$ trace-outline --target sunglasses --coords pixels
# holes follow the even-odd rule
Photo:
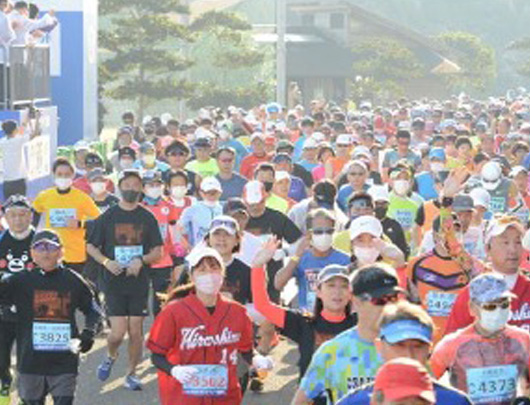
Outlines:
[[[211,224],[210,228],[221,227],[219,226],[227,227],[231,229],[236,230],[237,229],[237,225],[234,219],[234,222],[225,220],[213,220]]]
[[[389,303],[394,303],[398,301],[399,299],[399,293],[393,293],[391,294],[387,294],[377,298],[373,297],[369,300],[372,305],[379,306],[383,306]]]
[[[330,235],[334,233],[334,228],[314,228],[311,232],[315,235],[321,235],[326,234]]]
[[[61,246],[46,242],[38,242],[31,248],[34,250],[40,253],[49,252],[49,253],[53,253],[59,251],[61,248]]]
[[[186,156],[187,154],[186,152],[182,151],[173,151],[175,152],[171,152],[167,155],[170,156],[177,157],[182,156]]]
[[[480,307],[484,310],[489,312],[491,311],[495,311],[497,308],[506,309],[510,307],[510,301],[508,300],[503,300],[503,301],[496,303],[489,303],[480,305]]]

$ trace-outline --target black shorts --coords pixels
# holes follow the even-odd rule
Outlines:
[[[148,306],[148,291],[139,293],[126,293],[117,291],[114,289],[110,289],[105,292],[105,299],[107,310],[107,315],[110,317],[117,316],[121,317],[126,316],[139,316],[144,317],[149,315]]]

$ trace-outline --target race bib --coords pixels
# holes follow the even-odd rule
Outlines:
[[[490,211],[494,213],[504,212],[505,208],[506,201],[505,197],[491,197],[490,202]]]
[[[188,383],[183,384],[183,390],[186,395],[203,397],[204,396],[223,396],[227,394],[228,384],[228,370],[226,366],[222,365],[193,365],[198,371],[191,379]]]
[[[143,246],[139,245],[135,245],[131,246],[115,246],[114,251],[115,261],[119,263],[123,267],[127,267],[133,259],[139,257],[143,256]]]
[[[166,224],[159,224],[159,229],[163,240],[165,240],[167,236],[168,232],[168,225]]]
[[[474,368],[466,370],[467,377],[468,393],[474,403],[483,403],[508,402],[515,398],[517,385],[518,371],[516,365],[505,365],[480,368]]]
[[[405,210],[397,210],[395,220],[406,230],[407,230],[411,228],[413,224],[413,214],[411,211]]]
[[[316,299],[317,279],[319,274],[318,270],[307,270],[304,272],[307,283],[307,287],[306,300],[305,309],[313,311]]]
[[[452,293],[448,293],[436,291],[429,291],[427,294],[427,311],[431,316],[435,316],[448,317],[450,313],[457,296],[456,294]]]
[[[50,227],[55,228],[63,228],[67,226],[68,220],[77,218],[76,208],[53,208],[55,209],[50,209],[49,214],[49,221]]]
[[[55,323],[33,322],[33,347],[35,351],[70,351],[71,329],[71,325],[68,323]]]

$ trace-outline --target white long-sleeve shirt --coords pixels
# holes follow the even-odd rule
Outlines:
[[[10,18],[4,12],[0,11],[0,46],[5,48],[5,52],[0,50],[0,63],[4,64],[5,60],[5,53],[7,53],[7,49],[11,44],[15,40],[16,36],[11,24]]]
[[[34,31],[54,24],[54,18],[48,14],[46,14],[39,19],[33,20],[15,10],[9,14],[9,18],[11,23],[15,23],[15,27],[14,31],[16,36],[14,40],[11,45],[25,45],[30,42],[31,42],[30,33]]]

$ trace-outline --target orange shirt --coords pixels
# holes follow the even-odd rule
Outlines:
[[[334,157],[330,159],[330,160],[333,170],[333,177],[337,176],[342,170],[346,163],[350,160],[349,157]]]
[[[256,156],[253,152],[242,159],[240,169],[240,174],[249,180],[253,178],[254,170],[260,163],[265,162],[269,162],[272,156],[268,155],[265,155],[261,157]]]

